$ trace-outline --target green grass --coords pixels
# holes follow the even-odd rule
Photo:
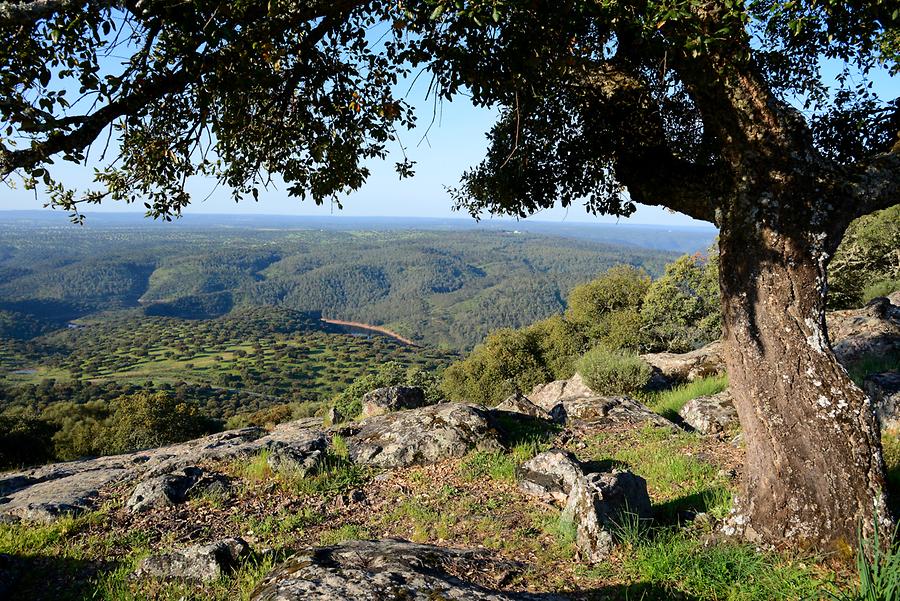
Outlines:
[[[719,393],[728,387],[728,379],[726,374],[698,379],[675,387],[671,389],[644,395],[643,400],[652,410],[671,420],[676,421],[680,419],[678,413],[688,401],[703,396],[707,396]]]
[[[578,453],[583,457],[600,465],[605,469],[616,467],[628,469],[646,479],[653,502],[656,517],[665,521],[671,521],[681,512],[685,510],[709,512],[716,516],[724,516],[731,504],[731,483],[721,475],[718,467],[695,456],[701,447],[702,441],[697,435],[685,432],[673,432],[668,429],[648,426],[643,429],[621,433],[602,433],[590,439],[587,449]]]
[[[461,476],[468,481],[472,481],[488,475],[492,479],[511,482],[516,480],[516,469],[523,463],[549,448],[549,444],[542,440],[531,439],[518,443],[509,451],[475,451],[469,454],[460,465],[459,471]]]
[[[793,562],[783,558],[758,551],[748,545],[722,543],[707,545],[697,538],[689,537],[675,529],[652,530],[646,537],[637,541],[624,556],[623,572],[630,578],[643,584],[654,585],[662,590],[660,596],[650,596],[649,599],[689,598],[699,601],[770,601],[776,599],[818,599],[822,583],[803,562]]]
[[[862,386],[865,379],[869,375],[891,371],[900,371],[900,353],[896,352],[894,353],[871,355],[865,355],[847,366],[847,370],[851,378],[858,386]]]
[[[362,540],[371,538],[371,534],[369,530],[363,526],[352,524],[347,524],[335,529],[323,532],[319,537],[318,544],[322,546],[327,546],[336,545],[343,542],[351,540]]]

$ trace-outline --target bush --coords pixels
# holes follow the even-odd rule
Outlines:
[[[361,413],[362,407],[361,399],[367,392],[379,388],[393,386],[407,386],[423,388],[426,401],[433,403],[438,402],[442,398],[441,383],[441,374],[415,367],[406,368],[398,362],[388,362],[381,365],[376,372],[361,376],[356,379],[340,393],[333,398],[331,405],[343,419],[354,419]]]
[[[577,363],[577,369],[589,387],[598,394],[608,395],[617,394],[629,394],[638,392],[644,388],[649,381],[652,373],[651,367],[637,355],[619,350],[610,350],[603,347],[596,347],[584,355]]]
[[[597,341],[605,335],[611,322],[607,318],[613,313],[625,310],[639,310],[642,302],[651,284],[649,275],[644,271],[628,265],[620,265],[610,269],[604,274],[591,282],[575,287],[568,296],[566,318],[592,340]]]
[[[515,391],[527,392],[536,385],[552,379],[552,374],[542,359],[539,330],[524,330],[500,329],[487,336],[482,344],[477,346],[465,360],[454,363],[444,372],[442,389],[451,400],[489,405],[496,405]]]
[[[211,420],[199,414],[196,406],[178,400],[162,392],[153,394],[142,392],[136,394],[123,396],[112,401],[113,414],[109,422],[107,448],[109,453],[121,453],[139,449],[156,447],[192,439],[213,431],[215,427]]]
[[[865,287],[862,293],[862,302],[867,303],[875,298],[881,297],[885,297],[894,292],[900,290],[900,279],[889,279],[885,280],[879,280]]]
[[[51,438],[55,430],[52,424],[31,414],[21,415],[0,415],[0,468],[9,468],[45,462],[52,459],[52,449]]]
[[[573,324],[560,315],[556,315],[538,322],[526,328],[526,335],[532,337],[536,343],[538,352],[538,362],[542,364],[553,379],[568,379],[574,374],[576,361],[585,351],[588,346],[588,338]]]
[[[900,219],[900,204],[895,206],[860,218],[854,221],[847,230],[842,241],[829,266],[829,274],[828,305],[830,309],[840,309],[860,306],[865,302],[867,287],[883,282],[900,280]]]
[[[641,315],[648,351],[687,352],[719,339],[721,335],[721,306],[718,279],[718,265],[717,256],[713,254],[707,260],[698,255],[686,255],[667,265],[663,276],[653,282],[650,286],[641,308]]]

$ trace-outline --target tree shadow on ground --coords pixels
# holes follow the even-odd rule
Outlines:
[[[502,443],[508,447],[513,447],[520,444],[535,442],[545,442],[551,439],[560,431],[560,427],[546,420],[519,413],[497,410],[492,410],[489,415],[490,425],[498,432]]]
[[[100,573],[115,570],[118,566],[117,562],[91,561],[61,557],[36,555],[16,556],[4,554],[0,556],[0,599],[71,601],[94,598],[95,588],[94,580]]]
[[[698,492],[683,496],[653,505],[653,516],[655,524],[663,526],[679,524],[690,520],[699,513],[706,513],[721,503],[724,488],[710,487]]]
[[[561,593],[557,596],[547,594],[545,599],[564,599],[594,601],[700,601],[699,597],[668,588],[657,584],[642,582],[611,585],[583,591],[569,591]]]

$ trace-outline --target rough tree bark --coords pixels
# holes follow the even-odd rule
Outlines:
[[[891,530],[892,519],[887,508],[879,429],[867,396],[856,386],[830,350],[824,318],[828,248],[824,248],[825,235],[811,227],[812,215],[804,215],[799,202],[784,203],[781,210],[793,213],[761,219],[759,202],[751,215],[740,211],[724,217],[720,233],[720,265],[726,361],[731,385],[747,448],[744,489],[725,529],[752,541],[821,549],[852,549],[860,527],[868,534],[876,522],[883,533]],[[765,223],[780,224],[776,230]]]

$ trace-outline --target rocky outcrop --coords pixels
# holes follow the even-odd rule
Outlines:
[[[491,427],[487,411],[473,406],[454,403],[444,403],[431,406],[372,417],[342,428],[337,431],[346,438],[351,459],[358,463],[385,468],[390,468],[430,464],[451,457],[461,457],[474,448],[497,450],[502,448],[496,431]]]
[[[298,477],[304,477],[308,474],[313,473],[318,469],[324,459],[329,444],[325,436],[315,436],[296,441],[277,441],[270,446],[267,461],[268,466],[276,473],[284,473]]]
[[[314,440],[321,440],[321,444],[327,444],[324,432],[314,426],[321,423],[317,420],[301,420],[280,425],[270,432],[260,428],[246,428],[219,433],[183,443],[126,454],[54,464],[0,476],[0,517],[50,522],[66,514],[77,514],[94,508],[100,489],[116,483],[128,481],[142,482],[157,476],[174,473],[207,460],[221,460],[246,456],[277,445],[293,445],[302,447]]]
[[[268,575],[250,596],[251,601],[343,600],[348,601],[402,600],[407,601],[521,601],[536,600],[550,601],[561,597],[497,591],[496,584],[507,579],[520,568],[514,563],[500,561],[482,552],[446,548],[391,539],[370,541],[350,541],[336,546],[303,549]]]
[[[644,405],[629,397],[610,397],[590,396],[592,397],[564,399],[553,408],[550,414],[553,420],[557,423],[565,425],[579,425],[597,428],[604,428],[628,426],[640,426],[649,424],[664,427],[674,427],[673,423],[652,411]]]
[[[420,408],[426,404],[424,392],[420,387],[391,386],[370,391],[363,396],[361,417],[366,418],[400,410]]]
[[[900,308],[886,298],[875,298],[863,308],[830,312],[826,315],[829,337],[838,360],[845,364],[855,361],[867,355],[883,355],[900,351]]]
[[[687,402],[679,412],[683,422],[702,434],[712,434],[732,431],[739,428],[738,415],[730,392],[726,390],[714,395],[698,397]]]
[[[517,470],[517,479],[519,487],[523,492],[537,497],[546,502],[554,502],[560,505],[565,504],[575,483],[584,473],[579,462],[573,454],[564,450],[554,449],[539,454],[522,464]]]
[[[641,358],[651,366],[656,374],[670,384],[674,383],[691,381],[700,378],[725,373],[725,366],[722,342],[714,342],[699,349],[685,353],[669,353],[665,352],[641,355]]]
[[[882,430],[893,430],[900,429],[900,373],[893,371],[868,376],[864,382],[863,388],[871,399],[876,415],[879,420]]]
[[[578,478],[569,495],[562,519],[574,526],[576,533],[576,544],[583,559],[596,564],[606,559],[614,547],[616,536],[616,529],[620,527],[624,520],[645,519],[650,517],[651,506],[645,479],[626,471],[616,471],[608,473],[592,473]]]
[[[557,405],[564,400],[597,396],[583,380],[580,374],[576,373],[571,379],[554,381],[546,384],[537,385],[527,397],[533,403],[548,412],[549,412]]]
[[[152,577],[167,580],[179,580],[193,582],[208,582],[216,580],[224,574],[229,574],[237,568],[244,557],[249,554],[250,549],[246,542],[239,538],[229,538],[209,544],[192,546],[166,553],[149,556],[141,562],[133,575],[137,578]]]
[[[496,406],[493,410],[511,413],[517,413],[540,419],[551,419],[548,412],[534,403],[529,399],[520,393],[515,393]]]

